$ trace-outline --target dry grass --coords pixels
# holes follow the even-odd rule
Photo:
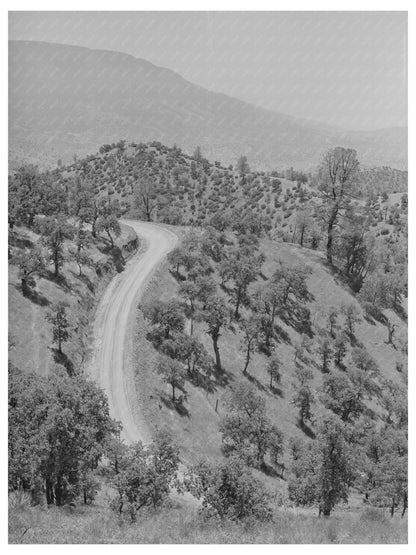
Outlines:
[[[63,350],[75,368],[79,368],[85,359],[88,349],[91,317],[102,293],[116,270],[116,268],[99,278],[93,268],[83,268],[83,276],[78,276],[78,268],[74,262],[66,261],[62,270],[62,279],[58,282],[52,278],[36,278],[36,297],[31,299],[22,295],[17,267],[9,265],[9,332],[16,344],[10,352],[10,360],[19,368],[26,371],[32,371],[45,376],[55,364],[55,350],[51,343],[51,326],[45,319],[46,313],[51,304],[60,301],[67,302],[69,306],[67,310],[71,330],[71,336],[68,342],[63,346]],[[94,262],[105,262],[108,258],[108,241],[100,237],[89,249],[89,254]],[[36,241],[39,236],[21,227],[15,231],[20,236],[26,235],[31,241]],[[131,231],[129,227],[122,225],[122,234],[115,243],[122,245]]]
[[[218,431],[218,420],[224,410],[223,398],[227,391],[239,382],[250,380],[258,391],[266,400],[269,417],[284,431],[286,443],[292,437],[306,437],[304,432],[299,428],[297,411],[291,403],[295,378],[294,343],[300,336],[294,329],[279,321],[281,327],[287,335],[287,339],[279,341],[276,351],[282,363],[282,382],[278,390],[271,391],[266,370],[267,357],[256,352],[250,364],[248,378],[241,373],[244,364],[240,333],[237,327],[233,330],[225,330],[219,342],[223,365],[229,376],[229,384],[209,394],[187,382],[189,400],[186,406],[189,412],[187,416],[180,415],[174,408],[164,401],[170,394],[169,387],[163,384],[154,369],[157,353],[146,339],[147,324],[138,310],[135,350],[136,389],[140,405],[151,433],[157,428],[167,427],[171,432],[180,448],[183,462],[195,462],[198,458],[221,459],[221,437]],[[298,246],[266,240],[260,245],[267,258],[263,273],[270,277],[279,259],[284,259],[288,264],[305,263],[313,270],[307,284],[314,300],[307,306],[311,311],[311,319],[315,326],[324,324],[323,312],[330,305],[339,306],[343,303],[355,303],[361,309],[349,289],[338,276],[329,271],[321,254]],[[371,324],[364,319],[357,326],[356,335],[377,362],[382,376],[397,381],[401,379],[394,363],[403,355],[385,343],[386,327],[379,323]],[[148,288],[143,303],[153,298],[168,299],[177,294],[177,281],[169,274],[166,263],[154,277]],[[308,363],[314,372],[313,386],[318,396],[323,377],[319,367],[319,356],[313,352]],[[207,348],[208,352],[212,354],[212,345],[203,323],[196,323],[194,332]],[[286,481],[262,476],[272,491],[286,491]],[[404,338],[407,332],[407,325],[393,314],[398,326],[398,335]],[[323,409],[318,400],[314,408],[317,417]],[[287,467],[290,459],[287,453],[284,462]],[[218,413],[214,409],[218,400]],[[350,353],[345,362],[348,364]]]
[[[311,544],[386,543],[398,544],[407,542],[407,519],[396,516],[392,519],[383,511],[371,509],[355,512],[338,511],[328,519],[320,519],[311,511],[275,510],[273,522],[265,523],[248,522],[240,523],[214,521],[204,522],[194,508],[171,505],[157,513],[142,514],[134,524],[120,520],[104,506],[80,506],[73,509],[52,507],[48,509],[18,504],[9,508],[9,542],[15,544],[19,543],[34,544],[38,543],[59,544],[71,543],[82,544],[228,544],[254,543],[265,544]]]

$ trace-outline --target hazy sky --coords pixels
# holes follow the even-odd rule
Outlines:
[[[188,80],[214,91],[222,92],[276,111],[350,128],[365,129],[407,125],[407,12],[11,12],[9,18],[9,39],[48,41],[125,52],[176,71]]]

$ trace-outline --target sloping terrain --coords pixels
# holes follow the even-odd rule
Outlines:
[[[317,188],[319,184],[313,175],[290,169],[280,172],[248,171],[242,176],[235,167],[225,167],[218,162],[212,163],[199,152],[199,158],[187,155],[178,148],[170,148],[159,142],[145,143],[127,143],[120,141],[116,144],[102,145],[97,153],[86,157],[54,171],[54,178],[66,187],[79,178],[92,185],[102,194],[118,200],[124,215],[146,219],[142,204],[137,202],[137,192],[141,182],[149,177],[151,184],[148,195],[154,209],[151,216],[152,220],[175,225],[202,225],[214,218],[223,217],[229,222],[240,219],[242,213],[248,216],[266,231],[271,231],[286,241],[299,241],[298,210],[304,210],[311,217],[314,208],[320,204]],[[398,209],[402,194],[407,191],[407,172],[382,167],[365,170],[359,173],[354,202],[363,208],[368,196],[374,200],[368,206],[368,215],[377,234],[383,229],[394,235],[403,223]],[[323,223],[314,219],[314,225],[308,225],[308,231],[304,238],[306,243],[319,236],[318,227]]]
[[[46,375],[56,363],[65,366],[70,373],[82,370],[91,353],[91,321],[98,301],[112,277],[122,270],[130,253],[122,247],[132,239],[132,228],[123,225],[121,234],[115,244],[120,246],[110,250],[109,242],[100,236],[89,245],[90,265],[83,268],[81,277],[76,263],[67,257],[61,276],[58,280],[46,269],[36,280],[36,290],[33,295],[23,296],[17,266],[9,264],[9,337],[11,344],[9,354],[10,362],[22,370]],[[60,357],[52,343],[52,326],[45,318],[52,305],[58,302],[68,303],[67,309],[70,337],[63,347],[63,354]],[[12,231],[10,250],[14,257],[21,249],[33,246],[40,238],[35,232],[22,227]],[[104,268],[103,272],[96,271],[99,267]],[[66,254],[69,245],[67,241],[65,248]]]
[[[221,459],[221,436],[218,426],[220,419],[226,412],[224,401],[228,392],[240,383],[250,383],[265,400],[269,417],[284,433],[286,450],[283,461],[288,468],[290,457],[288,446],[290,438],[307,438],[314,433],[314,425],[302,428],[299,423],[298,410],[292,403],[296,379],[295,372],[299,366],[310,368],[313,372],[312,387],[315,395],[314,418],[318,419],[324,410],[321,400],[321,387],[325,375],[321,370],[321,361],[318,349],[317,330],[326,326],[326,314],[330,306],[340,309],[342,305],[352,304],[358,309],[359,318],[355,333],[358,342],[373,358],[379,371],[379,380],[388,379],[399,384],[403,383],[402,375],[397,369],[396,363],[405,363],[406,355],[401,349],[406,342],[407,322],[391,311],[387,315],[397,326],[397,348],[387,344],[387,331],[385,325],[367,318],[351,290],[338,275],[328,268],[321,254],[296,246],[262,239],[260,249],[267,257],[259,281],[249,286],[253,288],[272,275],[280,260],[294,266],[301,264],[311,270],[307,283],[310,299],[306,306],[310,311],[313,333],[313,347],[305,362],[295,360],[295,346],[302,336],[293,326],[282,320],[278,320],[278,340],[275,351],[281,363],[282,382],[271,389],[269,384],[270,378],[266,369],[268,358],[259,352],[253,354],[246,377],[243,375],[244,359],[244,346],[241,330],[236,322],[222,332],[219,342],[222,361],[228,378],[228,385],[215,387],[214,391],[208,391],[187,381],[186,388],[188,394],[185,413],[180,413],[169,401],[169,386],[163,384],[160,377],[155,371],[158,354],[146,337],[150,328],[141,311],[137,312],[137,327],[135,348],[136,390],[140,407],[152,431],[165,426],[171,431],[180,447],[183,460],[188,464],[204,458],[215,460]],[[145,295],[146,303],[158,298],[166,301],[178,295],[178,282],[165,264],[154,277]],[[206,331],[206,323],[195,322],[195,335],[204,345],[213,357],[212,342]],[[377,400],[365,401],[369,412],[375,418],[383,412]],[[269,479],[267,486],[284,492],[286,484],[284,480]],[[346,326],[343,316],[339,315],[335,328],[340,331]],[[352,347],[348,345],[345,366],[350,367]]]
[[[98,306],[94,326],[92,346],[93,354],[88,373],[102,388],[108,396],[110,410],[113,418],[123,423],[122,435],[129,442],[139,441],[149,442],[146,423],[136,415],[141,413],[140,408],[134,406],[136,400],[130,385],[130,377],[132,356],[128,351],[130,344],[128,339],[133,322],[130,315],[134,309],[137,299],[143,292],[150,276],[159,263],[176,244],[177,238],[174,233],[155,225],[134,221],[128,221],[128,225],[137,233],[144,244],[144,248],[140,258],[134,257],[122,274],[111,282]]]
[[[315,125],[280,113],[269,111],[224,95],[212,92],[190,83],[174,72],[122,53],[96,50],[72,46],[28,41],[9,41],[9,110],[10,162],[12,166],[21,161],[40,163],[53,168],[59,159],[69,162],[74,154],[81,156],[95,150],[104,142],[114,142],[121,138],[138,141],[161,141],[171,145],[175,143],[189,153],[199,144],[210,158],[226,164],[234,163],[241,154],[248,155],[253,168],[272,169],[294,165],[299,168],[313,168],[324,151],[340,144],[359,150],[365,165],[388,165],[399,168],[407,168],[407,131],[403,129],[389,129],[370,132],[348,132]]]

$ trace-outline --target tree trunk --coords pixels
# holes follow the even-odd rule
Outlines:
[[[27,284],[27,277],[23,277],[22,279],[21,277],[21,282],[22,292],[23,296],[27,296],[29,294],[30,290]]]
[[[332,257],[333,235],[333,229],[335,224],[338,211],[338,209],[334,208],[332,212],[328,223],[327,234],[327,259],[328,263],[332,265],[333,261]]]
[[[190,335],[193,336],[194,322],[194,305],[192,299],[190,302],[191,313],[190,314]]]
[[[402,519],[404,517],[406,510],[408,506],[408,498],[407,493],[405,493],[403,499],[403,509],[401,515]]]
[[[114,242],[112,237],[109,231],[107,231],[107,234],[109,238],[111,243],[111,247],[113,248],[114,246]]]
[[[56,505],[58,506],[62,506],[63,490],[63,488],[60,482],[58,481],[55,487],[55,493]]]
[[[388,344],[393,344],[393,336],[395,332],[395,324],[391,324],[388,320],[387,324],[388,330]]]
[[[59,277],[59,253],[56,251],[55,250],[54,257],[54,273],[55,277]]]
[[[322,508],[322,515],[325,517],[329,517],[331,512],[331,509],[329,505],[325,503],[324,504]]]
[[[236,306],[234,315],[237,320],[239,316],[239,312],[240,300],[240,294],[238,294],[237,297]]]
[[[247,369],[249,365],[250,359],[250,347],[249,345],[246,354],[246,359],[244,368],[243,373],[245,375],[246,375]]]
[[[54,496],[52,484],[50,480],[46,480],[46,484],[45,491],[46,496],[47,504],[50,505],[54,503]]]
[[[175,402],[175,386],[172,384],[171,383],[172,387],[172,401]]]
[[[303,246],[304,237],[304,233],[305,231],[304,227],[302,227],[300,241],[300,246]]]
[[[212,338],[213,342],[213,346],[215,355],[216,363],[216,365],[217,371],[221,372],[222,370],[220,356],[218,345],[218,337],[214,337]]]
[[[331,510],[326,507],[323,509],[323,516],[327,518],[329,518]]]

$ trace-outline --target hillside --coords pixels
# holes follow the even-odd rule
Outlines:
[[[316,423],[325,411],[321,401],[322,387],[326,374],[321,371],[319,348],[319,330],[327,327],[328,308],[335,308],[338,313],[336,328],[340,334],[346,324],[340,306],[353,304],[358,310],[358,321],[355,332],[357,344],[348,346],[344,367],[353,368],[352,351],[357,345],[366,350],[375,363],[377,370],[376,382],[381,385],[385,379],[403,386],[404,375],[396,369],[406,367],[407,324],[405,320],[392,311],[385,312],[397,327],[397,349],[387,344],[386,326],[380,322],[369,319],[344,280],[328,268],[321,254],[292,245],[262,239],[258,249],[267,256],[260,277],[249,286],[252,293],[269,279],[281,260],[291,267],[302,266],[310,269],[307,285],[311,300],[306,305],[310,312],[313,348],[304,361],[295,358],[295,349],[304,336],[288,320],[280,318],[276,326],[275,351],[281,366],[281,382],[274,387],[270,388],[270,378],[266,366],[270,357],[258,350],[252,356],[246,377],[243,373],[245,357],[242,329],[238,321],[231,320],[231,326],[222,332],[219,342],[222,360],[227,377],[227,386],[215,384],[212,389],[199,388],[191,380],[186,383],[188,398],[185,413],[176,410],[169,400],[169,386],[163,384],[155,369],[159,355],[147,338],[151,328],[140,310],[138,310],[135,354],[136,364],[136,388],[138,400],[150,429],[154,432],[161,427],[168,427],[181,449],[181,454],[187,465],[203,458],[219,461],[222,457],[219,421],[227,412],[225,401],[228,393],[241,383],[251,384],[256,392],[266,400],[267,413],[283,432],[285,448],[283,462],[286,468],[290,467],[290,442],[291,438],[306,439],[314,435],[314,425],[302,427],[299,423],[298,409],[292,403],[296,388],[296,372],[299,367],[307,367],[313,371],[312,387],[316,400],[313,411]],[[178,282],[166,263],[155,277],[146,294],[144,304],[157,300],[167,301],[178,296]],[[206,332],[206,322],[196,321],[193,335],[202,342],[209,354],[213,357],[212,342]],[[378,419],[384,412],[376,395],[365,401],[369,417]],[[267,480],[269,488],[285,493],[287,483],[280,478]],[[215,280],[228,307],[232,301],[220,286],[221,279],[215,271]],[[336,371],[337,366],[331,363],[331,368]],[[250,312],[247,306],[244,315]]]
[[[189,153],[199,144],[210,159],[218,160],[227,165],[234,162],[242,153],[248,156],[254,169],[270,169],[294,166],[303,169],[312,168],[325,150],[340,144],[360,150],[364,165],[387,165],[402,169],[407,168],[407,129],[388,129],[371,132],[347,132],[269,111],[227,96],[206,90],[187,81],[174,72],[122,53],[96,50],[72,46],[28,41],[9,41],[9,156],[11,167],[23,162],[38,163],[45,167],[54,167],[60,158],[67,164],[74,154],[82,156],[97,149],[104,142],[114,143],[121,136],[130,141],[160,141],[170,145],[177,144]]]
[[[267,523],[283,518],[296,527],[299,520],[285,514],[300,506],[309,519],[313,509],[342,519],[345,538],[358,527],[357,514],[367,515],[366,505],[376,506],[372,518],[379,521],[385,509],[407,511],[407,173],[385,167],[361,171],[357,152],[342,148],[331,149],[316,174],[290,168],[283,171],[252,171],[243,156],[234,167],[210,162],[198,147],[191,156],[158,142],[103,144],[97,153],[47,172],[25,165],[9,175],[10,349],[9,382],[9,411],[11,422],[9,488],[17,500],[26,490],[35,504],[61,505],[96,502],[109,524],[101,539],[115,534],[110,511],[116,511],[120,522],[144,518],[170,504],[169,519],[189,518],[198,531],[203,518],[221,519],[227,534],[233,520],[248,522],[246,542],[258,533],[272,537]],[[82,371],[92,348],[90,323],[97,301],[110,278],[124,267],[125,258],[137,247],[137,237],[119,224],[121,216],[146,220],[137,227],[154,247],[118,280],[107,290],[106,335],[94,338],[102,357],[120,362],[97,365],[97,373],[104,371],[103,390]],[[29,510],[18,506],[13,534],[23,534],[21,519],[42,521],[42,507]],[[131,303],[148,283],[136,311],[137,325],[127,333]],[[194,499],[182,505],[173,489],[202,500],[202,515]],[[162,244],[167,224],[181,240]],[[126,411],[115,414],[122,422],[114,422],[110,408],[123,403]],[[310,528],[305,537],[292,533],[299,541],[314,537]],[[121,426],[129,430],[130,442],[124,442]],[[322,527],[319,539],[333,533]],[[147,280],[156,264],[160,264],[149,284]],[[337,172],[335,182],[329,180],[331,168]],[[75,514],[87,514],[82,506]]]
[[[100,193],[118,201],[123,213],[130,217],[147,218],[142,199],[138,198],[142,183],[152,212],[151,219],[173,225],[203,225],[209,222],[220,228],[243,216],[249,219],[252,225],[285,241],[299,242],[303,220],[308,219],[302,239],[309,246],[314,242],[319,245],[322,222],[315,212],[321,203],[318,190],[319,182],[314,174],[307,174],[290,168],[285,171],[250,171],[249,167],[242,175],[236,165],[225,167],[218,162],[212,163],[201,150],[190,156],[178,148],[170,148],[159,142],[143,143],[129,143],[121,141],[112,144],[102,145],[97,153],[54,170],[53,175],[63,186],[69,186],[79,178],[95,187]],[[357,209],[370,218],[370,224],[376,235],[382,233],[396,240],[406,227],[406,216],[400,210],[401,197],[407,190],[407,173],[386,167],[361,170],[357,177],[353,202]]]
[[[73,246],[69,240],[65,241],[64,247],[66,262],[59,278],[55,278],[47,267],[39,273],[36,283],[36,289],[30,294],[23,294],[19,267],[13,262],[18,256],[34,248],[40,242],[41,236],[34,231],[23,227],[14,228],[9,238],[9,323],[9,359],[12,364],[27,372],[34,372],[45,377],[57,364],[65,367],[69,374],[81,373],[90,354],[91,328],[95,308],[108,283],[115,274],[121,271],[131,253],[131,241],[137,240],[133,231],[124,225],[115,248],[111,249],[108,240],[103,237],[90,238],[88,246],[89,262],[82,269],[82,275],[79,275],[79,267],[70,254],[70,250]],[[52,325],[46,320],[46,315],[58,301],[66,304],[70,335],[61,355],[52,345]]]

